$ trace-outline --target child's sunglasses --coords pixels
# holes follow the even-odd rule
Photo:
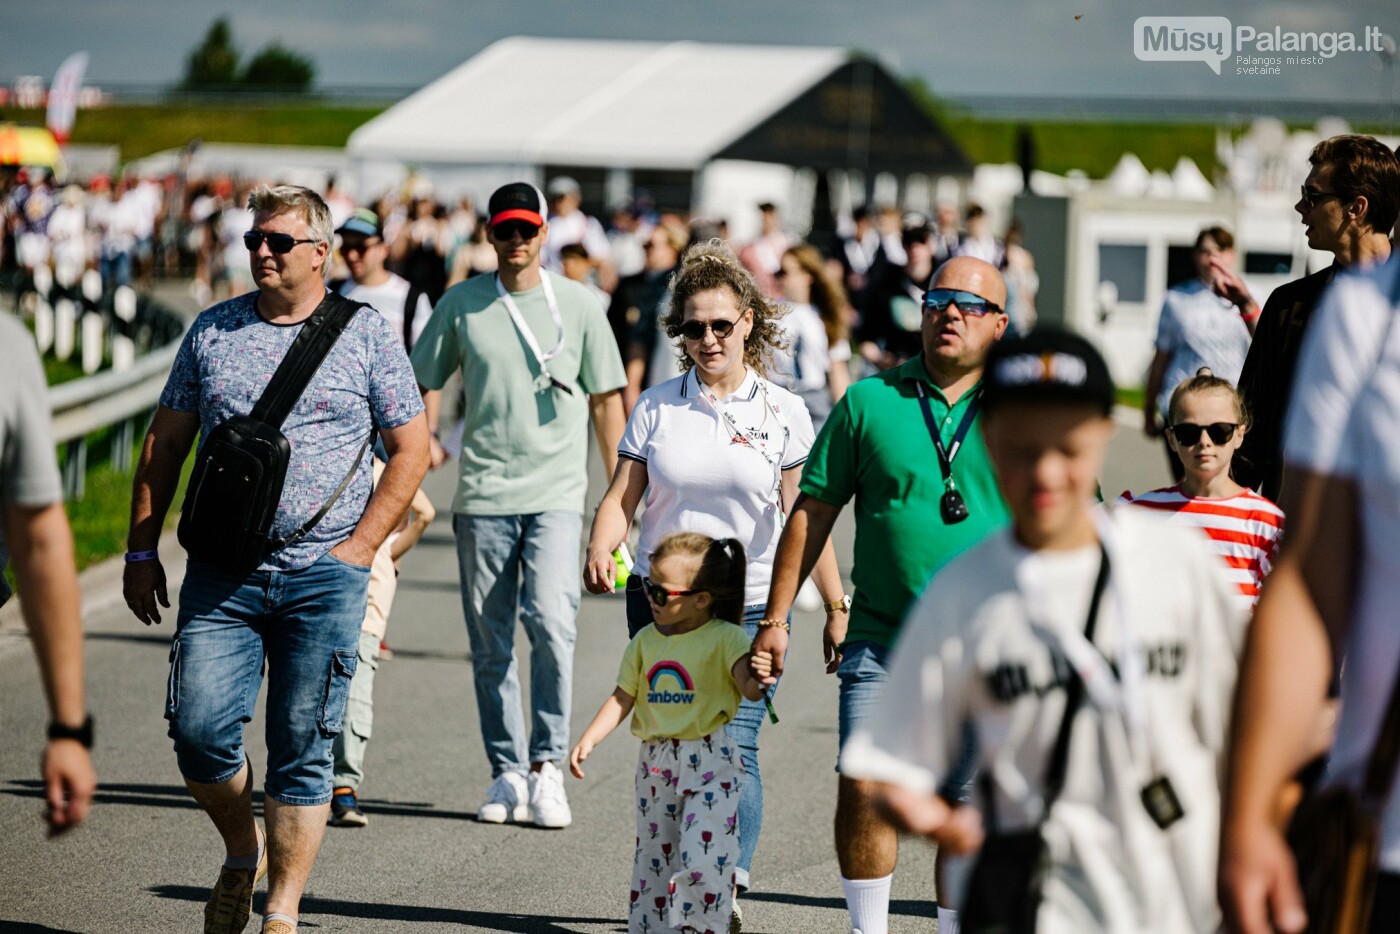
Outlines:
[[[649,600],[658,607],[664,607],[671,596],[687,596],[700,592],[692,589],[686,590],[667,590],[651,581],[648,577],[642,576],[642,582],[644,590]]]
[[[1208,434],[1212,442],[1217,445],[1222,445],[1231,440],[1239,424],[1221,422],[1208,425],[1202,425],[1190,423],[1181,423],[1170,426],[1170,430],[1179,445],[1186,447],[1191,447],[1199,443],[1202,433]]]
[[[278,255],[289,253],[297,244],[320,242],[315,239],[298,239],[284,233],[267,233],[257,230],[250,230],[243,235],[243,240],[248,251],[255,252],[260,248],[265,240],[271,252]]]

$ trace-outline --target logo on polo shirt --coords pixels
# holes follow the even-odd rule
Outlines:
[[[668,660],[659,662],[650,669],[647,674],[650,690],[647,697],[648,703],[659,704],[689,704],[693,702],[695,695],[694,683],[685,668],[677,662]]]

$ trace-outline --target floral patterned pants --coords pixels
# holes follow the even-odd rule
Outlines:
[[[715,934],[728,931],[735,867],[739,852],[738,827],[738,794],[743,772],[738,750],[721,729],[699,740],[650,739],[642,740],[636,778],[637,838],[629,906],[629,934],[675,931]]]

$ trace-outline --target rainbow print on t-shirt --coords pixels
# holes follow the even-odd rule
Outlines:
[[[663,660],[653,665],[647,674],[650,690],[647,697],[648,703],[677,704],[691,704],[694,699],[694,682],[684,667],[677,662],[669,660]]]

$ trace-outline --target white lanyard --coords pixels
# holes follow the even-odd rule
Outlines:
[[[553,385],[572,393],[571,388],[551,376],[546,363],[558,355],[565,343],[565,334],[562,318],[548,272],[541,268],[540,275],[543,293],[558,335],[556,345],[547,353],[543,353],[533,333],[526,323],[512,296],[503,285],[498,273],[495,277],[495,284],[498,295],[506,307],[515,327],[533,354],[539,367],[540,373],[536,388],[543,391]]]
[[[726,423],[730,431],[732,441],[756,450],[774,470],[775,480],[773,489],[781,522],[785,515],[781,507],[781,456],[769,453],[767,440],[761,437],[757,429],[741,429],[726,406],[722,406],[716,395],[702,383],[697,373],[692,369],[699,394]],[[778,407],[770,397],[763,378],[755,374],[756,384],[763,397],[766,408],[783,431],[783,450],[786,450],[790,435],[789,428]]]
[[[1128,737],[1141,764],[1148,769],[1155,768],[1145,690],[1144,662],[1132,629],[1120,586],[1121,574],[1111,570],[1108,585],[1113,597],[1112,606],[1118,637],[1118,644],[1115,654],[1116,674],[1101,651],[1077,628],[1050,628],[1035,622],[1032,614],[1032,627],[1059,645],[1066,659],[1075,669],[1091,702],[1102,711],[1115,711],[1122,717]],[[1124,567],[1117,548],[1116,533],[1108,516],[1096,509],[1094,517],[1096,530],[1104,549],[1109,555],[1111,569]],[[1039,604],[1038,595],[1018,568],[1017,585],[1030,613],[1030,608]]]

